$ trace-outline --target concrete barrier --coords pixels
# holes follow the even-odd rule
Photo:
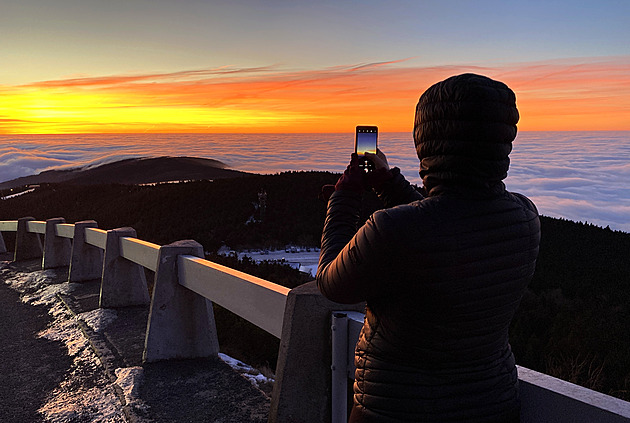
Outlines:
[[[150,302],[144,268],[140,265],[126,259],[121,254],[120,239],[124,237],[129,237],[136,238],[136,232],[133,228],[127,227],[107,231],[106,245],[103,262],[103,268],[100,297],[100,307],[105,308],[111,308],[138,305],[148,305]]]
[[[65,223],[65,218],[52,218],[46,220],[44,244],[42,264],[42,269],[47,269],[59,267],[68,266],[70,262],[72,247],[71,239],[57,236],[56,231],[56,225]]]
[[[144,362],[152,362],[162,360],[217,356],[219,348],[213,312],[212,303],[204,297],[180,285],[178,273],[177,259],[179,255],[188,255],[203,257],[203,247],[197,242],[190,240],[184,240],[160,247],[159,253],[158,266],[156,273],[143,356]]]
[[[69,272],[69,282],[79,282],[97,279],[102,277],[103,267],[103,250],[86,242],[86,228],[98,228],[97,222],[93,220],[88,220],[74,223],[74,231]]]
[[[6,253],[7,251],[5,242],[1,232],[0,233],[0,253]]]
[[[519,386],[522,404],[521,417],[521,423],[555,422],[564,423],[626,423],[630,422],[630,403],[553,377],[533,370],[518,366]]]
[[[29,221],[35,221],[35,218],[31,217],[18,218],[14,255],[14,261],[19,261],[42,257],[43,253],[42,245],[39,233],[34,233],[28,232],[27,227]]]
[[[341,310],[364,311],[364,304],[344,305],[332,302],[323,297],[313,281],[297,287],[289,292],[286,305],[273,394],[269,419],[269,423],[302,422],[331,422],[331,393],[332,387],[330,371],[331,367],[331,340],[330,336],[331,312]]]

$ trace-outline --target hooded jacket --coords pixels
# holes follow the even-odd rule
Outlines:
[[[468,74],[447,79],[433,86],[422,95],[417,108],[414,135],[423,181],[428,195],[425,199],[404,178],[396,168],[378,193],[386,208],[375,213],[357,230],[360,206],[360,193],[338,190],[330,197],[323,233],[317,283],[324,296],[339,303],[366,302],[366,318],[356,349],[353,417],[365,422],[497,422],[518,421],[519,405],[517,369],[508,341],[508,327],[534,271],[540,236],[538,213],[532,202],[522,195],[507,192],[503,183],[509,164],[508,158],[518,119],[514,94],[504,84],[480,76]]]

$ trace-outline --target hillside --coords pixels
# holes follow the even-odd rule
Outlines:
[[[337,176],[329,173],[287,173],[276,175],[250,175],[238,178],[149,186],[110,184],[89,186],[61,184],[43,184],[34,192],[0,202],[0,215],[2,219],[14,219],[24,215],[31,215],[43,219],[53,216],[62,216],[69,222],[91,219],[96,220],[101,228],[112,228],[132,225],[143,239],[160,244],[168,243],[176,240],[193,238],[202,243],[207,251],[217,250],[223,242],[234,248],[259,247],[284,247],[286,243],[294,242],[306,245],[318,245],[324,216],[324,204],[317,199],[320,185],[336,180]],[[259,218],[256,208],[259,190],[265,190],[267,194],[267,204],[264,223],[256,222]]]
[[[224,243],[233,248],[283,247],[287,242],[318,246],[325,214],[325,205],[317,196],[323,184],[335,182],[339,175],[323,172],[293,172],[274,175],[247,175],[237,178],[148,186],[109,184],[94,186],[59,184],[43,185],[34,192],[0,202],[0,220],[13,220],[27,215],[40,220],[62,216],[69,222],[94,219],[105,229],[132,225],[141,238],[161,245],[182,239],[194,239],[202,243],[206,251],[213,252]],[[511,328],[511,343],[519,364],[630,401],[630,247],[630,234],[560,219],[542,217],[542,239],[536,274],[525,295]],[[278,273],[276,269],[260,269],[250,262],[239,262],[231,257],[229,264],[273,281],[287,285],[301,283],[296,275]],[[372,197],[366,197],[365,218],[378,202]],[[261,213],[259,194],[266,192],[266,212]],[[11,234],[4,234],[7,245],[12,245]],[[273,357],[265,356],[260,361],[274,363]],[[267,354],[273,354],[274,347],[270,347]],[[214,254],[212,260],[222,260]]]
[[[225,164],[217,160],[189,157],[159,157],[155,158],[141,158],[127,159],[90,168],[78,168],[62,170],[52,170],[41,172],[40,174],[23,177],[0,183],[0,190],[4,190],[29,185],[51,183],[61,183],[83,185],[89,185],[113,183],[128,184],[141,184],[185,180],[198,180],[227,178],[245,175],[247,173],[227,169]]]

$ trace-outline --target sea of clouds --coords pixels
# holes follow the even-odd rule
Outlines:
[[[345,169],[353,148],[353,134],[128,134],[110,135],[89,134],[85,135],[0,135],[0,182],[52,169],[94,166],[127,158],[159,156],[195,156],[220,160],[233,169],[258,173],[274,173],[291,170],[318,170],[340,172]],[[630,232],[630,131],[603,132],[521,132],[517,137],[511,157],[511,165],[506,185],[509,190],[525,194],[535,202],[541,214],[596,224],[603,227]],[[380,148],[387,154],[390,164],[400,167],[403,173],[412,183],[421,184],[418,174],[418,162],[410,133],[382,133],[379,139]]]

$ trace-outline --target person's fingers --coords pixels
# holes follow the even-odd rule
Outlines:
[[[380,156],[377,151],[377,154],[367,153],[365,153],[365,157],[372,161],[374,164],[376,169],[385,168],[386,170],[390,168],[389,167],[386,157],[381,151]]]

